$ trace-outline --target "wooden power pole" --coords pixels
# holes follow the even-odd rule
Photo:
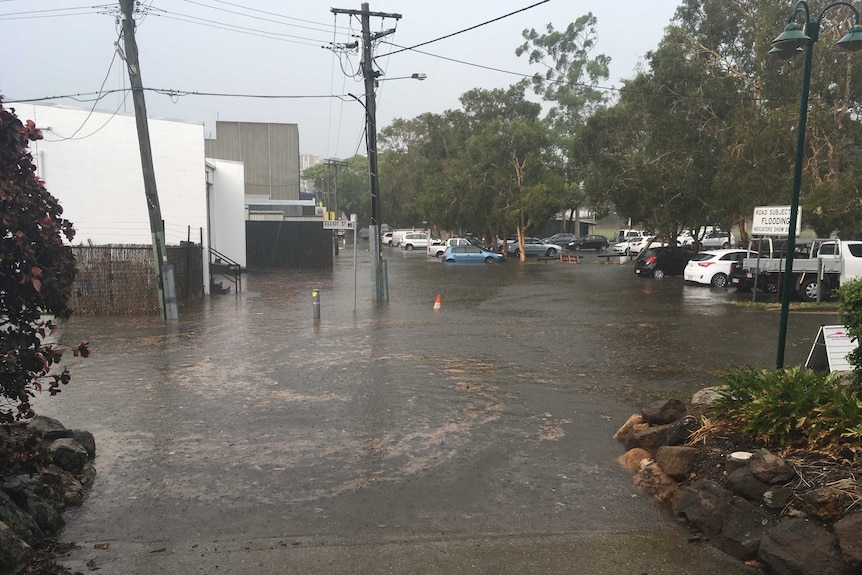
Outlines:
[[[381,247],[379,194],[377,174],[377,149],[375,83],[380,73],[374,70],[372,54],[372,41],[393,33],[394,29],[370,34],[370,17],[388,18],[397,20],[401,18],[400,14],[377,12],[370,12],[368,3],[361,3],[361,10],[331,9],[334,14],[344,14],[360,17],[362,29],[361,63],[365,87],[366,130],[371,196],[371,218],[369,228],[369,238],[371,253],[377,255],[372,265],[372,276],[373,300],[378,301],[388,300],[388,285]]]
[[[142,167],[145,196],[148,209],[158,289],[158,294],[161,313],[164,320],[178,320],[176,292],[173,269],[167,261],[164,230],[156,184],[146,108],[135,36],[135,24],[133,18],[133,0],[120,0],[126,63],[131,86],[135,113]]]

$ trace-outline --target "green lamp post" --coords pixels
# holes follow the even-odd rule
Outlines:
[[[822,9],[816,18],[812,18],[808,3],[802,0],[796,3],[783,32],[773,42],[769,55],[786,59],[794,56],[801,51],[804,55],[795,158],[792,187],[791,208],[785,266],[781,287],[781,310],[776,365],[777,369],[783,369],[790,296],[799,202],[805,141],[813,45],[818,41],[821,22],[826,12],[835,7],[844,6],[852,11],[854,18],[854,24],[846,35],[841,38],[837,44],[842,50],[855,51],[862,49],[862,27],[859,23],[859,13],[854,6],[847,2],[841,1],[832,2]]]

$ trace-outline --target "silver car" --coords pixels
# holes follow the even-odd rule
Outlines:
[[[561,249],[558,245],[551,243],[546,243],[541,239],[533,237],[525,238],[525,255],[530,256],[544,256],[553,257],[560,253]],[[514,241],[507,245],[507,253],[515,257],[520,256],[520,247],[518,242]]]

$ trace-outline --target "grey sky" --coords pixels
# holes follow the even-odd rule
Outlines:
[[[335,18],[330,8],[360,9],[361,1],[281,0],[145,0],[151,11],[140,23],[137,34],[144,87],[194,92],[323,97],[295,99],[269,99],[204,96],[171,96],[148,92],[146,98],[149,115],[204,123],[207,135],[214,135],[215,120],[298,123],[301,152],[330,157],[347,157],[365,150],[363,138],[364,110],[356,101],[325,96],[363,93],[362,79],[346,75],[358,70],[356,56],[336,57],[322,45],[352,41],[360,23],[343,15]],[[473,88],[503,88],[538,70],[513,54],[526,27],[542,30],[549,21],[559,30],[589,11],[598,18],[599,43],[594,53],[612,57],[610,86],[620,86],[620,79],[631,78],[646,52],[656,48],[680,0],[607,0],[603,1],[553,0],[514,16],[420,48],[433,54],[517,73],[495,72],[407,50],[376,60],[388,78],[427,73],[425,82],[407,79],[381,82],[378,92],[378,125],[382,128],[397,117],[408,118],[459,107],[458,96]],[[114,56],[119,27],[112,15],[118,12],[118,3],[110,0],[97,9],[75,0],[0,0],[0,91],[7,100],[96,92],[129,87],[125,69]],[[453,1],[381,0],[369,2],[372,11],[402,14],[400,21],[372,19],[372,31],[397,27],[387,39],[400,46],[413,46],[535,4],[538,0]],[[123,111],[122,94],[111,94],[100,101],[98,111]],[[58,105],[90,108],[92,102],[65,99],[50,101]],[[96,124],[83,126],[79,138],[100,127]],[[376,50],[379,55],[397,49],[383,44]],[[130,97],[125,104],[125,113],[133,113]]]

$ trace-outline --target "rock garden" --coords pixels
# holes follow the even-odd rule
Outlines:
[[[636,487],[664,505],[693,531],[691,543],[708,543],[766,573],[784,575],[850,575],[862,572],[862,449],[850,442],[839,442],[823,450],[772,447],[741,425],[718,423],[708,417],[716,402],[728,404],[729,391],[710,388],[696,394],[688,404],[678,399],[655,401],[630,417],[614,436],[626,449],[619,462],[632,471]]]

